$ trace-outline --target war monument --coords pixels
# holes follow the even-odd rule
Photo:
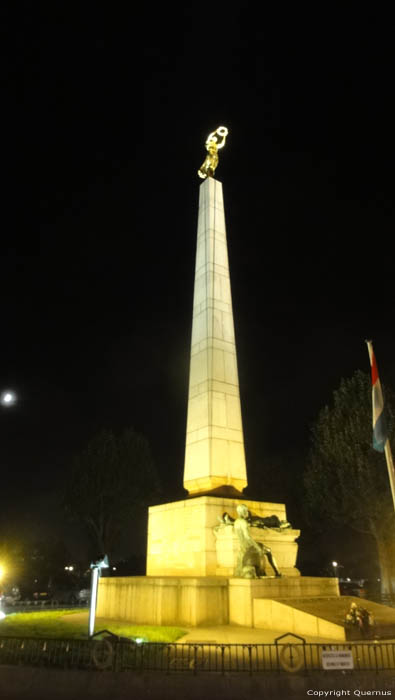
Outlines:
[[[218,161],[218,151],[225,145],[228,129],[220,127],[208,136],[206,143],[207,157],[197,173],[204,181],[200,187],[194,293],[184,477],[184,486],[189,495],[185,499],[148,508],[147,576],[102,578],[100,582],[97,613],[102,616],[133,621],[137,624],[178,624],[190,626],[214,624],[235,624],[297,631],[293,619],[299,615],[292,601],[340,596],[337,578],[302,577],[296,566],[299,531],[288,524],[285,504],[256,501],[242,496],[247,480],[228,257],[222,184],[214,176]],[[336,630],[331,634],[330,623],[312,613],[309,634],[325,634],[338,638]]]

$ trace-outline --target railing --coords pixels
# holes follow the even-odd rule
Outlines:
[[[323,670],[323,651],[347,652],[349,662],[348,669],[377,672],[395,669],[395,643],[373,642],[315,644],[288,638],[289,643],[281,643],[267,644],[215,644],[139,643],[124,640],[111,635],[101,640],[68,640],[6,637],[0,638],[0,664],[13,664],[81,669],[94,669],[120,671],[159,671],[167,673],[182,672],[196,673],[211,672],[222,674],[230,672],[256,673],[275,672],[279,673],[294,672],[306,673]]]
[[[23,612],[32,612],[46,610],[68,609],[81,608],[89,608],[89,601],[86,600],[82,601],[78,601],[71,603],[62,603],[58,600],[46,599],[48,600],[17,601],[11,604],[3,602],[0,606],[0,609],[6,613]]]
[[[378,603],[392,607],[395,607],[395,594],[379,594],[377,595],[369,595],[367,596],[368,600],[371,600]]]

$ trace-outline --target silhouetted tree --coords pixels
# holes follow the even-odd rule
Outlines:
[[[119,541],[123,529],[135,519],[141,517],[147,506],[155,502],[159,493],[159,480],[153,462],[149,445],[145,437],[137,433],[132,429],[127,429],[118,437],[110,430],[104,430],[92,439],[81,453],[74,458],[71,478],[64,495],[64,505],[68,514],[84,525],[91,539],[94,553],[106,553],[111,555]]]
[[[333,392],[333,403],[321,411],[312,429],[312,442],[309,462],[304,475],[306,505],[315,518],[326,518],[337,524],[348,526],[358,531],[372,535],[376,543],[380,567],[383,593],[395,592],[395,565],[394,561],[395,519],[386,464],[384,455],[375,451],[372,446],[372,414],[370,377],[358,370],[350,379],[342,379],[339,388]],[[386,403],[387,416],[393,443],[394,421],[393,401],[387,390]]]

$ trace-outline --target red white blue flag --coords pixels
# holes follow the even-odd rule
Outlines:
[[[372,388],[373,427],[373,448],[380,452],[384,452],[388,435],[384,412],[384,402],[381,385],[378,372],[377,365],[371,341],[367,341],[371,366]]]

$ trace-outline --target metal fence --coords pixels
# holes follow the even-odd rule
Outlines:
[[[371,601],[376,602],[380,604],[392,607],[395,607],[395,594],[380,594],[376,595],[372,594],[374,595],[368,595],[368,600]]]
[[[2,602],[1,607],[2,611],[7,614],[21,612],[31,612],[47,610],[70,609],[81,609],[89,607],[89,601],[85,600],[71,603],[62,603],[58,600],[33,600],[31,601],[19,601],[12,603],[8,603]]]
[[[347,669],[377,672],[395,669],[395,643],[369,642],[334,644],[315,644],[289,638],[288,643],[281,637],[275,644],[215,644],[139,643],[121,640],[113,635],[100,640],[68,640],[6,637],[0,638],[0,664],[55,667],[60,668],[111,670],[116,671],[160,671],[166,673],[187,672],[191,673],[210,672],[218,673],[239,672],[252,674],[270,672],[282,673],[291,672],[308,673],[323,670],[323,652],[345,652],[348,659]]]

